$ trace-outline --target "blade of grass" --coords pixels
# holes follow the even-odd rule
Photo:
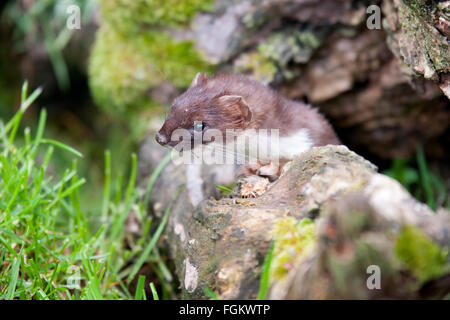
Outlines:
[[[259,292],[258,293],[257,300],[263,300],[267,298],[267,296],[270,284],[269,281],[269,273],[272,260],[273,256],[274,244],[274,240],[271,244],[270,248],[265,258],[261,275],[260,286]]]
[[[45,128],[46,121],[47,115],[46,109],[42,109],[40,113],[36,135],[34,140],[34,144],[32,149],[30,152],[31,156],[34,156],[39,145],[41,141]]]
[[[39,87],[33,91],[33,92],[28,98],[24,99],[26,95],[27,90],[28,86],[26,81],[22,88],[22,99],[21,106],[19,110],[5,126],[5,133],[8,133],[11,129],[11,133],[9,139],[9,143],[13,142],[22,116],[28,108],[37,98],[42,92],[42,88]]]
[[[137,158],[136,154],[133,153],[131,157],[132,157],[131,168],[131,172],[129,182],[125,196],[125,202],[128,202],[133,192],[135,184],[137,171]]]
[[[133,268],[132,268],[128,277],[128,282],[130,282],[135,276],[145,262],[148,258],[152,250],[159,238],[164,229],[171,211],[172,206],[178,197],[178,196],[183,189],[185,187],[183,186],[178,189],[173,201],[170,202],[166,209],[162,219],[150,241],[146,248],[143,251],[141,255],[135,264]]]
[[[428,168],[423,148],[422,146],[419,146],[417,150],[417,161],[419,169],[419,174],[420,172],[422,186],[425,192],[427,203],[429,207],[433,210],[436,210],[436,207],[434,194],[431,182],[430,172]]]
[[[41,139],[41,143],[44,143],[51,144],[62,149],[71,153],[81,158],[84,156],[79,152],[73,148],[66,145],[66,144],[50,139]]]
[[[109,150],[107,150],[104,155],[105,161],[105,168],[104,175],[105,173],[104,191],[103,198],[102,211],[101,218],[103,222],[105,221],[107,216],[109,204],[110,196],[110,191],[111,169],[111,154]]]
[[[62,199],[73,193],[73,192],[84,184],[85,184],[86,180],[84,178],[77,181],[72,185],[65,190],[65,191],[60,193],[49,205],[47,209],[49,210],[57,203]]]
[[[11,301],[14,297],[14,295],[16,288],[19,272],[19,268],[21,263],[22,255],[22,248],[19,254],[18,258],[16,258],[14,262],[10,271],[9,280],[9,284],[8,291],[6,299]]]
[[[204,287],[203,290],[206,296],[213,300],[219,300],[218,296],[208,287]]]
[[[159,297],[155,287],[152,281],[150,284],[150,287],[152,294],[154,300],[159,300]]]
[[[221,185],[216,185],[216,187],[228,193],[231,193],[233,190],[225,186]]]
[[[140,275],[138,279],[138,281],[136,289],[135,300],[145,300],[145,282],[146,278],[144,275]]]

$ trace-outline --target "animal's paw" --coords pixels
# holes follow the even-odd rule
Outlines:
[[[267,179],[260,178],[255,181],[248,181],[240,186],[240,196],[244,198],[254,198],[262,195],[268,189],[269,183],[268,179]]]
[[[256,173],[261,176],[263,176],[267,177],[272,181],[277,179],[279,174],[279,165],[273,162],[270,163],[270,164],[263,166],[258,169]]]

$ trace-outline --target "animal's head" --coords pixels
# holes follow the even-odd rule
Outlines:
[[[192,82],[191,86],[181,95],[174,100],[170,112],[165,121],[162,127],[156,135],[156,141],[163,146],[175,146],[180,142],[178,138],[174,138],[174,132],[184,129],[189,134],[191,141],[193,141],[195,132],[199,132],[204,133],[211,129],[219,130],[225,136],[226,129],[245,129],[251,119],[252,114],[246,102],[243,97],[239,95],[235,95],[227,90],[226,81],[221,76],[209,78],[203,73],[198,73]],[[202,141],[202,143],[206,143],[210,141]]]

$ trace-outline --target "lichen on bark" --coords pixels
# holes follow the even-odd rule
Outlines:
[[[440,81],[440,75],[444,74],[450,71],[450,51],[447,37],[436,28],[435,22],[435,18],[440,12],[437,1],[407,0],[394,0],[384,2],[384,8],[387,15],[387,23],[386,25],[389,36],[388,41],[393,52],[415,73],[421,75],[427,79],[431,79],[437,82]]]

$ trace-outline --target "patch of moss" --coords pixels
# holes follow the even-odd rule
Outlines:
[[[251,74],[252,77],[258,81],[267,85],[273,81],[277,72],[277,68],[272,60],[264,56],[259,52],[252,52],[250,53],[242,54],[237,60],[234,65],[234,70],[238,73],[242,73]]]
[[[191,42],[179,42],[163,32],[145,32],[138,37],[126,36],[116,32],[107,25],[103,25],[98,32],[96,41],[91,54],[89,66],[90,86],[96,103],[106,109],[111,110],[122,111],[138,107],[145,107],[152,103],[147,96],[148,89],[153,87],[166,80],[179,87],[184,87],[188,86],[197,72],[202,71],[209,71]]]
[[[398,238],[395,245],[395,252],[397,256],[418,279],[423,282],[441,275],[448,269],[446,259],[448,252],[437,245],[426,235],[416,228],[411,226],[405,226]]]
[[[428,11],[429,7],[429,4],[427,4],[431,1],[425,0],[403,0],[404,3],[409,7],[414,10],[416,14],[422,15],[425,16]]]
[[[213,9],[214,0],[99,0],[103,21],[109,24],[119,31],[124,33],[140,31],[147,26],[164,26],[175,27],[185,25],[190,21],[197,12],[202,11],[207,11]]]
[[[432,15],[427,14],[423,7],[425,6],[424,1],[412,0],[404,2],[407,4],[401,6],[399,12],[401,26],[407,36],[400,44],[408,54],[404,56],[406,64],[413,67],[419,64],[416,55],[425,55],[427,60],[431,62],[429,67],[438,72],[444,72],[450,68],[450,59],[448,59],[450,52],[449,48],[438,35],[433,33],[433,28],[423,22],[424,18],[428,18]],[[411,45],[411,39],[415,40],[414,43],[419,43],[418,47]]]
[[[327,29],[318,29],[306,28],[302,30],[294,29],[289,29],[272,35],[258,46],[258,51],[261,55],[261,56],[274,61],[282,73],[285,79],[290,79],[298,75],[290,69],[289,63],[304,63],[308,62],[314,52],[322,43]]]
[[[273,232],[274,232],[275,244],[272,262],[270,268],[270,277],[271,281],[279,280],[285,277],[290,270],[295,267],[300,260],[314,249],[317,241],[316,231],[316,227],[313,221],[306,218],[298,221],[291,217],[286,217],[279,220],[275,226]]]

